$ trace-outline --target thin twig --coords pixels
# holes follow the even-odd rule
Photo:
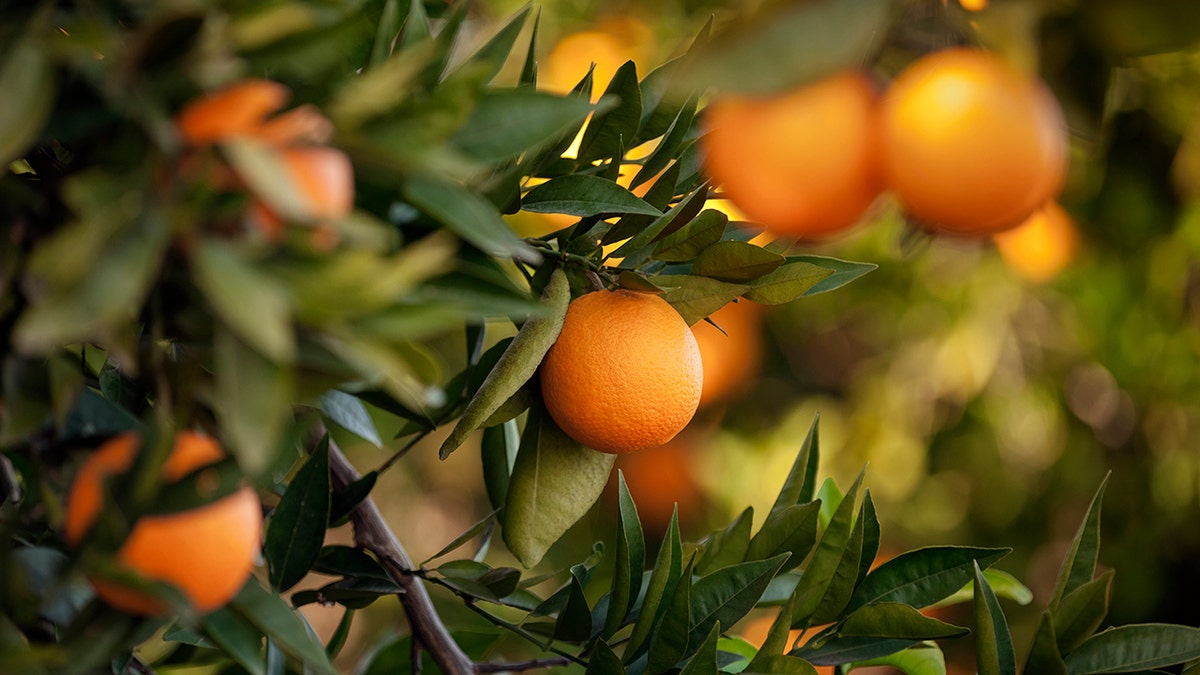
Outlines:
[[[369,496],[350,515],[356,543],[363,548],[375,554],[394,580],[405,592],[397,594],[407,616],[413,636],[414,644],[418,643],[429,652],[433,660],[445,675],[469,675],[475,672],[474,664],[456,643],[442,622],[422,581],[411,573],[415,567],[407,552],[387,525],[375,503]],[[343,489],[361,477],[335,443],[331,440],[329,444],[331,478],[335,489]]]
[[[475,668],[477,673],[514,672],[521,672],[536,669],[568,665],[570,662],[566,657],[555,657],[531,660],[530,661],[514,663],[484,663],[476,664]]]
[[[486,619],[490,622],[515,634],[536,645],[544,651],[548,651],[577,664],[587,666],[587,662],[573,655],[555,647],[549,642],[544,642],[539,637],[518,624],[507,621],[485,610],[477,605],[473,596],[457,593],[456,589],[452,589],[464,599],[464,603],[468,608]],[[439,580],[430,578],[430,580],[441,585]]]
[[[394,453],[376,469],[376,473],[381,475],[391,468],[397,461],[403,457],[418,443],[430,434],[433,429],[427,429],[419,433],[402,447]]]

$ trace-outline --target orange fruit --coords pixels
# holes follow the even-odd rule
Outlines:
[[[619,457],[616,465],[622,472],[643,524],[652,531],[665,532],[677,505],[680,521],[684,523],[697,520],[697,510],[704,500],[692,469],[695,455],[700,449],[696,446],[697,434],[686,430],[664,445]]]
[[[1016,228],[994,235],[993,239],[1003,260],[1022,277],[1034,282],[1046,282],[1053,278],[1073,260],[1079,245],[1079,234],[1069,214],[1057,202],[1049,202]]]
[[[203,145],[220,141],[237,136],[251,135],[256,132],[267,116],[282,107],[290,95],[287,87],[279,83],[263,79],[247,79],[188,102],[176,117],[176,125],[183,139],[191,145]]]
[[[674,308],[657,295],[623,290],[591,292],[573,301],[567,311],[562,331],[541,364],[541,389],[546,407],[560,428],[579,443],[598,451],[621,454],[665,444],[687,425],[697,409],[702,388],[703,371],[699,349],[690,328]]]
[[[901,72],[884,96],[881,115],[883,143],[883,168],[886,182],[908,214],[937,231],[965,235],[988,234],[1016,226],[1060,191],[1067,168],[1067,134],[1062,111],[1050,91],[1040,82],[1014,70],[991,54],[973,48],[953,48],[926,55]]]
[[[280,149],[280,156],[291,180],[305,200],[307,212],[316,220],[334,220],[346,216],[353,209],[354,187],[353,167],[348,157],[341,151],[333,148],[312,146],[298,146]]]
[[[878,169],[877,88],[862,72],[844,72],[796,89],[765,97],[730,95],[719,98],[705,109],[707,134],[702,137],[706,170],[721,190],[740,210],[778,236],[817,236],[830,234],[856,224],[883,188]]]
[[[151,580],[166,582],[177,587],[199,612],[207,612],[222,606],[239,591],[250,575],[259,552],[262,529],[262,514],[259,500],[251,488],[247,487],[196,509],[161,515],[148,515],[137,520],[115,556],[118,564]],[[67,497],[64,538],[68,544],[77,547],[92,526],[104,505],[104,480],[131,469],[142,441],[135,433],[125,433],[103,444],[80,466]],[[169,483],[223,458],[225,453],[213,439],[197,432],[183,431],[176,435],[172,451],[162,468],[162,481]],[[107,579],[91,578],[97,595],[118,609],[135,614],[160,616],[171,609],[152,596]]]
[[[637,18],[618,14],[601,20],[591,29],[569,33],[560,38],[539,65],[538,82],[540,88],[555,93],[566,94],[583,78],[594,63],[592,99],[597,100],[607,87],[618,68],[631,59],[638,64],[639,78],[646,74],[642,69],[650,56],[653,37],[653,31]]]
[[[762,357],[761,328],[762,306],[746,300],[741,300],[725,305],[709,317],[717,326],[702,320],[691,327],[698,343],[704,369],[703,385],[700,403],[701,407],[723,400],[743,390],[757,373]]]

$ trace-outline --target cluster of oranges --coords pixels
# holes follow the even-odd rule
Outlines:
[[[888,190],[913,221],[933,231],[962,236],[981,236],[1015,228],[1055,199],[1064,182],[1068,161],[1068,138],[1063,113],[1049,89],[1036,78],[1027,77],[988,52],[973,48],[950,48],[919,57],[882,92],[868,76],[858,71],[838,73],[810,85],[769,97],[725,96],[707,107],[708,132],[704,138],[707,172],[741,210],[775,234],[790,236],[823,236],[844,230],[860,220],[879,195]]]
[[[200,149],[235,140],[255,143],[272,156],[295,203],[288,217],[305,221],[314,228],[313,243],[321,249],[335,245],[337,236],[332,224],[347,215],[353,207],[354,181],[352,164],[343,152],[326,145],[334,133],[332,124],[313,105],[302,105],[276,115],[291,95],[283,84],[263,79],[247,79],[192,100],[176,116],[176,126],[183,141],[190,149]],[[286,218],[258,194],[253,196],[246,220],[269,240],[276,241],[282,236]],[[214,180],[210,174],[209,181],[219,186],[242,187],[242,181],[235,177]]]

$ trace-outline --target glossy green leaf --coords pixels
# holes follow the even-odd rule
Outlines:
[[[753,509],[748,507],[741,512],[730,525],[709,535],[703,543],[703,548],[696,562],[696,572],[700,575],[705,575],[725,567],[745,561],[752,530]]]
[[[887,656],[908,648],[918,643],[908,639],[884,639],[873,637],[850,636],[852,637],[835,637],[826,641],[819,645],[805,646],[790,653],[818,666],[831,666],[863,661]]]
[[[225,440],[246,472],[251,475],[259,475],[273,465],[280,450],[280,444],[286,424],[291,419],[294,394],[293,376],[290,371],[272,362],[248,346],[228,330],[218,330],[214,336],[215,394],[215,412]]]
[[[681,228],[659,240],[653,250],[652,258],[666,262],[684,262],[692,260],[704,250],[720,240],[728,224],[728,216],[717,210],[703,210],[693,219]]]
[[[831,291],[840,288],[877,268],[877,264],[847,261],[829,257],[810,255],[788,256],[788,263],[809,263],[832,271],[832,273],[807,290],[803,295],[810,296]]]
[[[656,675],[664,672],[671,668],[688,653],[690,630],[693,624],[691,617],[691,599],[693,584],[693,561],[689,560],[679,577],[673,591],[665,603],[665,611],[662,616],[661,621],[650,642],[646,671],[647,675]],[[628,656],[624,660],[630,662]]]
[[[626,675],[626,670],[620,659],[606,641],[599,640],[588,660],[588,665],[584,675]]]
[[[804,504],[795,504],[771,512],[757,533],[751,538],[745,556],[745,560],[760,560],[786,552],[791,554],[782,569],[787,570],[799,566],[809,554],[816,542],[818,513],[821,505],[815,501]]]
[[[1080,586],[1066,595],[1055,610],[1051,611],[1052,622],[1060,653],[1070,653],[1097,630],[1107,614],[1112,581],[1115,571],[1110,569],[1095,579]]]
[[[912,606],[896,603],[878,603],[862,607],[848,615],[838,630],[838,634],[844,636],[854,636],[927,640],[961,637],[969,633],[968,629],[950,624],[925,615]]]
[[[1011,574],[1000,569],[990,568],[983,571],[985,578],[998,598],[1012,600],[1021,605],[1028,605],[1033,599],[1033,592]],[[929,606],[936,607],[945,606],[972,601],[974,596],[974,584],[972,580],[958,591]]]
[[[229,606],[277,644],[286,654],[303,663],[311,672],[324,675],[334,675],[335,671],[329,661],[322,644],[315,634],[310,632],[301,616],[279,596],[265,589],[253,577],[231,602]]]
[[[1057,638],[1054,631],[1052,618],[1049,611],[1045,610],[1041,615],[1033,640],[1022,669],[1021,673],[1044,673],[1048,675],[1067,675],[1067,669],[1057,645]]]
[[[734,283],[750,283],[772,272],[784,264],[785,260],[783,256],[752,244],[735,241],[722,241],[705,248],[694,261],[692,273]]]
[[[810,624],[832,623],[842,616],[849,603],[858,581],[862,563],[866,521],[869,520],[862,514],[868,503],[866,493],[853,522],[849,538],[844,543],[841,557],[818,605],[809,619]],[[842,504],[852,504],[854,500],[854,489],[853,485]]]
[[[663,537],[645,592],[642,597],[640,610],[628,643],[623,654],[623,661],[628,664],[635,660],[644,650],[647,645],[646,641],[665,613],[668,605],[663,601],[673,595],[682,573],[682,550],[676,509]]]
[[[493,163],[515,158],[525,152],[550,144],[569,129],[582,123],[594,107],[586,100],[570,96],[564,97],[542,92],[523,90],[498,90],[487,93],[480,99],[467,120],[451,140],[468,155],[484,162]]]
[[[663,299],[672,305],[691,326],[748,291],[751,287],[744,285],[727,283],[706,277],[687,275],[659,275],[652,278],[655,283],[664,289]]]
[[[412,175],[406,179],[401,192],[404,199],[486,254],[500,258],[512,257],[535,264],[541,260],[540,254],[514,234],[492,205],[480,195],[456,183],[423,175]]]
[[[1008,554],[1012,549],[938,546],[918,549],[904,553],[882,564],[866,576],[855,592],[850,606],[852,610],[865,605],[881,602],[893,602],[906,604],[919,608],[928,606],[955,592],[973,578],[975,561],[983,568],[990,566]]]
[[[678,113],[661,140],[652,153],[644,162],[642,166],[633,178],[630,185],[634,188],[651,179],[665,169],[679,155],[679,151],[692,131],[693,122],[695,121],[698,98],[697,94],[691,94],[678,109]]]
[[[325,417],[344,429],[380,448],[383,444],[378,431],[365,406],[359,398],[335,389],[330,389],[322,395],[319,402],[320,408]]]
[[[794,300],[805,295],[820,282],[833,274],[832,270],[803,261],[789,260],[774,270],[753,280],[750,290],[744,294],[747,299],[767,305],[778,305]]]
[[[571,295],[570,287],[565,270],[556,267],[542,296],[541,304],[545,312],[526,321],[510,344],[499,358],[469,402],[460,419],[441,446],[439,456],[444,459],[506,402],[535,374],[545,355],[556,340],[561,331]]]
[[[865,489],[859,516],[863,523],[862,552],[857,576],[854,583],[856,588],[869,572],[874,563],[880,546],[881,530],[870,489]]]
[[[327,435],[293,477],[269,521],[265,536],[265,549],[271,585],[280,592],[288,590],[306,575],[319,555],[329,517],[330,500],[329,441]]]
[[[976,561],[974,569],[976,644],[977,667],[980,675],[1016,675],[1016,659],[1008,623],[998,600],[985,579]]]
[[[779,90],[818,78],[840,69],[859,67],[864,55],[872,52],[880,34],[886,31],[892,3],[886,0],[818,0],[799,4],[786,3],[763,5],[759,11],[730,25],[705,43],[682,64],[674,89],[679,94],[710,87],[721,90],[764,93]],[[763,68],[765,63],[787,63],[787,68]]]
[[[578,161],[588,163],[608,157],[619,156],[620,148],[634,139],[640,124],[642,104],[635,63],[627,60],[614,74],[602,98],[616,101],[615,105],[603,112],[595,113],[583,134],[577,154]]]
[[[558,213],[584,217],[618,214],[639,214],[657,217],[661,212],[625,188],[609,180],[584,174],[571,174],[552,179],[529,190],[522,199],[522,210],[538,213]]]
[[[1049,607],[1052,612],[1057,609],[1065,596],[1094,578],[1100,543],[1100,524],[1102,500],[1108,477],[1106,476],[1094,496],[1087,513],[1074,538],[1070,549],[1062,564]]]
[[[625,259],[621,266],[630,267],[639,265],[649,258],[653,251],[651,244],[679,230],[694,218],[703,209],[708,193],[707,184],[693,191],[666,212],[646,225],[634,234],[623,244],[610,254],[610,257]]]
[[[746,672],[769,672],[769,666],[770,660],[785,653],[788,649],[793,615],[796,599],[794,595],[789,595],[772,624],[763,643],[746,668]]]
[[[865,668],[881,666],[890,667],[900,671],[906,675],[946,675],[946,667],[944,654],[936,644],[931,642],[923,642],[891,655],[857,662],[853,664],[852,668]]]
[[[266,675],[265,660],[262,650],[263,644],[263,634],[230,607],[222,607],[208,614],[203,619],[202,628],[204,637],[211,643],[216,645],[251,675]]]
[[[505,543],[524,566],[531,567],[537,564],[548,550],[598,499],[609,477],[616,456],[585,448],[562,432],[545,411],[531,411],[510,480],[503,516],[503,534]]]
[[[822,529],[827,528],[832,520],[834,514],[842,502],[844,496],[838,488],[832,478],[827,477],[821,484],[816,493],[816,499],[820,504],[819,517],[819,524]]]
[[[641,589],[645,555],[645,539],[635,504],[622,473],[618,472],[618,527],[616,541],[615,569],[609,595],[609,605],[602,636],[606,638],[612,636],[624,623],[634,605]]]
[[[589,639],[592,633],[592,619],[591,610],[578,577],[573,575],[570,581],[566,604],[560,612],[556,622],[553,635],[556,639],[573,642],[583,642]]]
[[[221,319],[249,345],[276,362],[285,363],[294,359],[296,347],[291,318],[291,309],[286,288],[277,280],[265,274],[244,258],[230,245],[206,239],[197,248],[193,261],[196,284]]]
[[[772,513],[798,504],[804,504],[813,501],[816,485],[816,476],[819,459],[819,428],[820,416],[818,412],[814,417],[812,422],[795,460],[772,507]]]
[[[811,626],[811,619],[821,606],[837,575],[839,569],[850,556],[856,571],[861,549],[848,551],[847,546],[851,541],[854,530],[855,502],[863,476],[861,472],[842,501],[821,538],[795,590],[797,601],[793,618],[793,627]]]
[[[816,669],[807,661],[798,657],[780,654],[773,654],[753,663],[742,671],[742,675],[818,675]]]
[[[718,675],[717,646],[721,631],[721,623],[712,624],[711,629],[701,643],[699,647],[681,671],[680,675]]]
[[[754,607],[772,579],[787,558],[786,553],[766,560],[743,563],[722,568],[697,580],[691,588],[691,624],[689,644],[694,646],[714,624],[732,625],[742,618]]]
[[[1094,673],[1122,673],[1146,670],[1178,664],[1200,657],[1200,628],[1170,624],[1148,623],[1126,625],[1109,629],[1091,637],[1064,657],[1068,672],[1072,675],[1086,675]]]
[[[42,31],[31,30],[25,37],[7,48],[7,57],[0,69],[0,90],[5,92],[6,103],[0,110],[0,166],[7,167],[11,161],[20,157],[36,140],[51,110],[55,97],[55,82],[53,65],[45,52],[37,42],[37,37]]]

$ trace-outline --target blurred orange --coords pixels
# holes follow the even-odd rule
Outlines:
[[[665,445],[617,457],[616,465],[622,472],[643,524],[652,532],[665,531],[677,504],[681,522],[695,521],[698,509],[703,505],[704,497],[697,484],[693,469],[696,454],[699,450],[697,433],[686,429]]]
[[[638,64],[638,77],[644,76],[648,61],[653,55],[653,31],[639,19],[626,15],[617,15],[600,20],[593,28],[564,35],[552,48],[539,68],[538,83],[541,88],[555,93],[566,94],[586,75],[593,62],[596,66],[593,75],[593,100],[598,99],[619,67],[631,59]]]
[[[1069,265],[1079,249],[1079,233],[1070,215],[1057,202],[1050,202],[1016,228],[994,235],[993,239],[1002,258],[1013,270],[1026,279],[1038,283],[1049,281]]]
[[[764,306],[743,299],[736,302],[730,302],[709,317],[720,329],[705,321],[697,322],[692,328],[700,350],[704,373],[700,406],[719,402],[745,390],[757,374],[761,365],[763,348],[761,335]]]

